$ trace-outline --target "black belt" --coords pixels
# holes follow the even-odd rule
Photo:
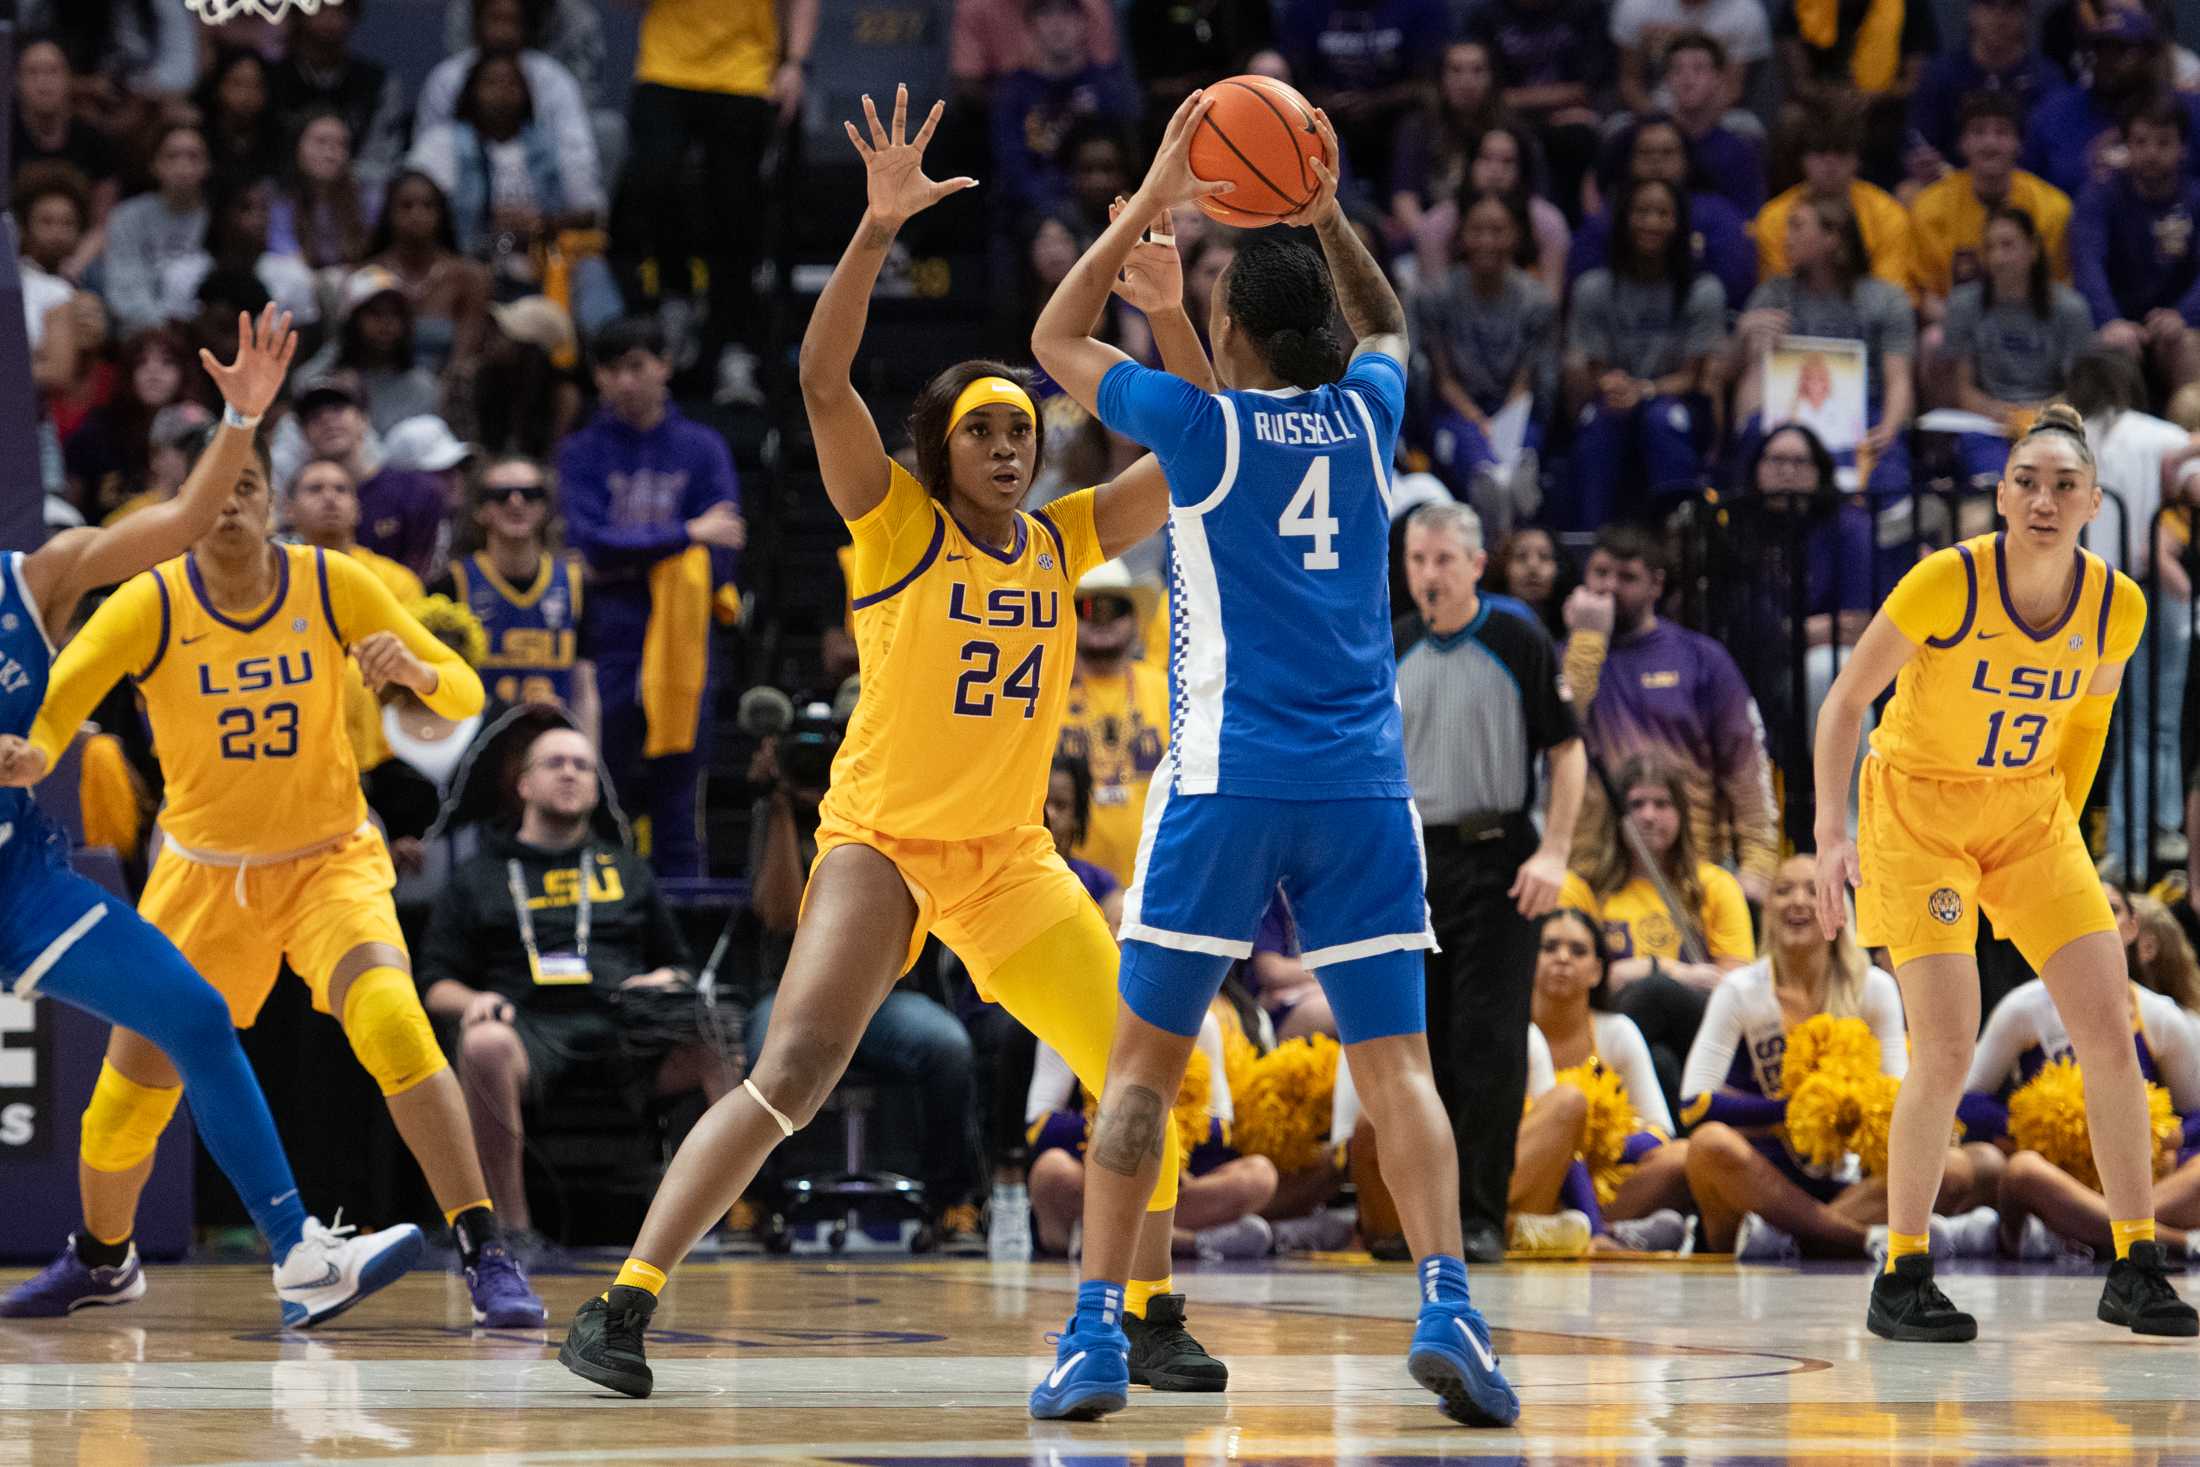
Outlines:
[[[1462,845],[1471,845],[1501,840],[1513,836],[1526,827],[1528,817],[1517,812],[1468,816],[1459,821],[1424,826],[1424,837],[1432,843],[1440,842]]]

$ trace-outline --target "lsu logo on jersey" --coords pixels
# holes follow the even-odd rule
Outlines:
[[[1060,593],[1056,590],[1013,587],[995,588],[987,593],[981,610],[973,610],[968,604],[968,584],[958,581],[951,584],[947,614],[949,620],[970,625],[998,629],[1030,628],[1038,631],[1058,626]]]
[[[2079,668],[2054,669],[2031,666],[2019,666],[2009,669],[2006,680],[1999,679],[1990,661],[1982,658],[1975,665],[1971,688],[1983,694],[2023,701],[2061,702],[2078,697],[2086,673]],[[2083,636],[2073,639],[2073,647],[2082,646]]]
[[[1942,887],[1933,891],[1927,899],[1927,911],[1933,919],[1944,925],[1953,925],[1959,921],[1963,913],[1963,903],[1960,894],[1952,888]]]
[[[580,875],[578,867],[545,871],[543,878],[543,894],[529,898],[528,904],[531,909],[563,908],[577,906],[579,897]],[[608,858],[599,856],[591,879],[589,895],[591,903],[616,903],[624,900],[623,882],[617,868]]]
[[[277,686],[289,687],[310,684],[315,677],[311,651],[300,651],[295,658],[287,653],[272,657],[263,656],[240,659],[226,668],[207,662],[198,663],[197,687],[201,696],[222,697],[268,690]]]

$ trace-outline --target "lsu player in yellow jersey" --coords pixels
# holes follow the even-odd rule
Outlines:
[[[2063,1016],[2085,1077],[2089,1128],[2117,1243],[2098,1317],[2145,1334],[2195,1335],[2200,1319],[2172,1290],[2152,1211],[2152,1141],[2141,1072],[2130,1036],[2125,954],[2077,822],[2103,753],[2113,703],[2147,614],[2139,587],[2077,544],[2102,503],[2092,452],[2077,412],[2055,403],[2014,446],[1996,495],[2007,528],[1937,552],[1909,571],[1888,597],[1835,682],[1818,720],[1815,753],[1820,919],[1830,938],[1844,926],[1848,886],[1855,885],[1861,940],[1889,949],[1905,1007],[1912,1056],[1890,1126],[1887,1266],[1875,1281],[1867,1323],[1882,1338],[1934,1342],[1971,1341],[1977,1325],[1934,1284],[1927,1229],[1981,1020],[1975,941],[1981,907],[2038,972]],[[1847,831],[1848,787],[1864,713],[1891,681],[1896,687],[1862,770],[1859,837]]]
[[[52,762],[96,702],[127,675],[146,706],[166,785],[159,851],[138,908],[225,998],[237,1028],[251,1027],[286,959],[310,986],[314,1007],[338,1020],[454,1227],[473,1296],[476,1322],[508,1328],[543,1324],[547,1318],[498,1236],[461,1092],[422,1010],[392,899],[394,872],[382,835],[370,825],[343,713],[348,659],[368,685],[400,684],[447,718],[478,712],[484,697],[475,672],[402,609],[373,573],[341,553],[270,542],[269,467],[263,451],[242,470],[214,526],[186,553],[124,583],[59,655],[31,742]],[[117,1027],[83,1127],[88,1149],[80,1174],[87,1228],[98,1238],[127,1236],[157,1141],[180,1097],[178,1072],[139,1034]],[[133,1137],[128,1153],[90,1154],[94,1135]]]
[[[933,932],[963,960],[980,989],[1063,1055],[1087,1087],[1098,1094],[1116,1014],[1118,953],[1101,913],[1055,850],[1041,815],[1076,652],[1075,588],[1087,572],[1160,529],[1167,514],[1166,478],[1148,458],[1114,481],[1021,513],[1041,457],[1043,424],[1011,368],[977,360],[941,371],[918,396],[909,421],[919,468],[913,477],[888,458],[870,413],[849,380],[876,276],[905,220],[974,180],[925,178],[920,162],[944,108],[938,104],[907,141],[907,91],[898,90],[890,134],[867,97],[868,140],[848,127],[868,170],[868,208],[813,313],[801,350],[801,383],[825,487],[853,538],[851,599],[862,689],[821,810],[818,853],[765,1043],[745,1084],[712,1107],[675,1156],[615,1286],[580,1309],[559,1360],[590,1381],[639,1397],[653,1388],[642,1336],[667,1274],[736,1200],[776,1144],[810,1121],[843,1073],[872,1015]],[[1182,1328],[1182,1299],[1169,1291],[1169,1248],[1179,1162],[1171,1137],[1137,1255],[1145,1294],[1132,1300],[1133,1366],[1158,1389],[1221,1390],[1228,1375]]]

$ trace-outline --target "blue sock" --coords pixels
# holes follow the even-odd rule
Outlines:
[[[40,992],[142,1035],[163,1050],[184,1081],[194,1120],[210,1155],[231,1181],[279,1264],[301,1237],[306,1214],[265,1099],[233,1030],[226,1003],[189,965],[169,941],[124,904],[74,876],[64,878],[64,896],[105,904],[107,914],[67,950],[42,980]]]
[[[1443,1254],[1432,1254],[1420,1260],[1417,1269],[1421,1285],[1423,1305],[1438,1303],[1468,1303],[1469,1299],[1466,1265],[1460,1257]]]
[[[1123,1284],[1104,1280],[1087,1280],[1080,1284],[1075,1315],[1080,1320],[1093,1321],[1104,1327],[1120,1329],[1124,1306],[1125,1289]]]

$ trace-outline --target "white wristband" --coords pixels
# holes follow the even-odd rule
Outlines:
[[[262,420],[261,415],[244,416],[232,405],[225,404],[222,421],[227,426],[247,430],[255,429]]]

